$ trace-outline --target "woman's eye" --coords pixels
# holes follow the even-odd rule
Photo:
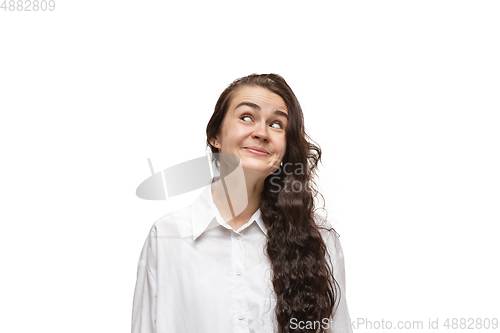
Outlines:
[[[278,127],[274,127],[272,128],[282,129],[283,127],[281,123],[280,122],[276,122],[270,125],[278,125]]]
[[[248,118],[251,120],[252,118],[250,116],[246,115],[243,116],[239,119],[241,119],[245,121],[245,120],[243,119]]]

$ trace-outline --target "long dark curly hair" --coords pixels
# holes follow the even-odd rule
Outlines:
[[[225,116],[235,91],[242,86],[256,86],[265,88],[279,95],[286,104],[289,116],[285,134],[286,140],[286,151],[280,167],[266,178],[260,204],[261,216],[268,230],[267,236],[266,251],[271,263],[273,274],[272,281],[277,302],[275,310],[279,333],[297,332],[324,332],[323,328],[314,330],[300,329],[292,330],[289,325],[292,318],[301,321],[323,322],[324,318],[332,318],[340,297],[340,289],[333,276],[332,268],[328,263],[326,246],[319,229],[324,229],[334,233],[333,227],[327,228],[314,221],[319,217],[315,213],[315,198],[319,193],[314,179],[317,166],[321,159],[321,148],[315,145],[305,131],[302,109],[295,95],[282,76],[275,74],[254,74],[234,80],[221,94],[216,104],[214,112],[207,126],[207,146],[211,148],[215,165],[219,170],[218,150],[209,143],[219,133]]]

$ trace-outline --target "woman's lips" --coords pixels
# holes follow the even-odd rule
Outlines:
[[[243,149],[253,154],[260,156],[269,156],[269,154],[261,151],[258,151],[258,150],[247,147],[244,147]]]

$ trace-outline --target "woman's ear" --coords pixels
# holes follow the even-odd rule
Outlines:
[[[220,145],[218,140],[216,139],[218,138],[212,138],[210,141],[210,143],[213,147],[218,148],[220,148]]]

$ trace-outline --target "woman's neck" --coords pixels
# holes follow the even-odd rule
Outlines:
[[[215,204],[225,222],[235,230],[237,230],[248,221],[260,206],[261,195],[263,188],[265,179],[254,177],[248,174],[245,175],[242,171],[232,173],[228,176],[220,177],[212,191],[212,196]]]

